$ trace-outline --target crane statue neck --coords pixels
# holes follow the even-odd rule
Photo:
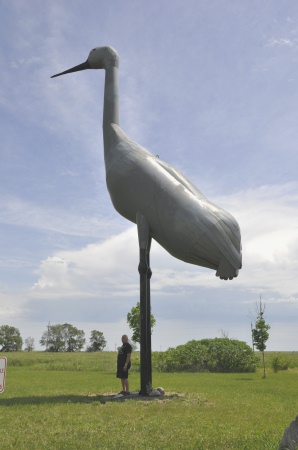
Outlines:
[[[113,123],[119,126],[119,99],[118,76],[118,67],[114,66],[109,67],[105,68],[105,78],[104,99],[103,122],[103,129],[107,125]]]
[[[114,124],[119,126],[119,97],[118,74],[118,56],[116,52],[108,55],[111,56],[104,61],[105,77],[104,97],[103,120],[103,128],[104,146],[106,151],[109,145],[109,141],[108,137],[110,133],[111,125]],[[114,55],[114,58],[110,57]]]
[[[59,73],[55,74],[50,78],[54,78],[66,74],[88,69],[105,69],[104,107],[103,110],[103,132],[105,159],[108,154],[111,147],[115,144],[115,140],[119,142],[119,136],[123,134],[119,126],[119,105],[118,82],[118,71],[119,59],[117,51],[110,46],[93,48],[85,62]]]

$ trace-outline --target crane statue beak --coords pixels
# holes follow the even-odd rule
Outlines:
[[[58,76],[74,72],[89,69],[91,69],[91,67],[87,59],[85,62],[67,70],[60,73],[56,74],[52,76],[51,77],[51,78],[58,77]]]

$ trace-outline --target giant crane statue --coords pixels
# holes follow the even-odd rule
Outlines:
[[[152,382],[151,355],[150,292],[151,272],[149,258],[152,237],[173,256],[185,262],[216,270],[216,276],[225,280],[236,278],[242,265],[241,239],[239,225],[232,215],[211,202],[178,170],[151,153],[126,135],[120,127],[119,120],[118,81],[118,54],[112,47],[94,47],[84,63],[52,76],[52,78],[66,74],[87,69],[105,69],[105,77],[103,121],[104,154],[107,186],[113,204],[118,213],[137,225],[140,254],[139,269],[140,277],[141,330],[141,392],[144,396],[149,393]]]

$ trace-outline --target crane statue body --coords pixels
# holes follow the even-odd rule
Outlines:
[[[52,77],[87,69],[105,69],[103,125],[104,153],[107,187],[113,204],[118,213],[130,221],[137,224],[139,240],[140,254],[141,300],[144,295],[148,301],[144,303],[143,315],[147,316],[142,328],[146,328],[147,340],[143,346],[151,348],[150,321],[150,282],[151,272],[149,262],[151,239],[154,239],[173,256],[185,262],[216,270],[216,275],[225,280],[232,279],[237,276],[242,264],[241,239],[239,225],[232,215],[207,200],[200,190],[175,168],[158,158],[126,135],[120,127],[119,121],[118,66],[119,59],[116,51],[110,47],[96,47],[90,52],[86,62],[56,75]],[[147,358],[147,365],[151,365],[151,352]]]
[[[119,125],[118,78],[118,54],[112,47],[97,47],[91,51],[86,62],[52,77],[72,72],[87,69],[106,69],[103,122],[104,152],[107,185],[113,205],[119,214],[134,223],[147,222],[149,235],[172,255],[182,261],[216,270],[216,275],[223,279],[231,279],[237,276],[241,265],[241,241],[238,223],[230,214],[212,203],[179,171],[160,159],[132,140],[123,132]]]

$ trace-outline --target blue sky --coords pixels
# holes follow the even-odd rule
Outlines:
[[[152,311],[158,321],[153,336],[153,349],[158,350],[184,343],[188,340],[220,336],[224,333],[250,343],[250,316],[260,295],[266,304],[266,320],[271,326],[268,350],[297,350],[298,272],[298,151],[298,5],[296,1],[156,1],[49,1],[1,0],[0,7],[2,21],[0,57],[1,71],[0,100],[1,154],[0,177],[0,323],[18,326],[23,337],[34,336],[36,346],[47,324],[70,322],[85,332],[88,339],[93,328],[103,331],[111,351],[124,332],[131,334],[126,323],[126,314],[138,300],[138,248],[136,227],[119,216],[112,207],[105,184],[101,122],[102,114],[104,72],[92,70],[53,79],[49,76],[85,61],[90,50],[96,46],[111,45],[118,51],[120,58],[120,119],[122,128],[135,140],[180,170],[198,186],[209,199],[231,212],[240,224],[243,242],[243,267],[238,278],[227,282],[219,280],[212,271],[183,263],[173,258],[154,242],[152,248]]]

